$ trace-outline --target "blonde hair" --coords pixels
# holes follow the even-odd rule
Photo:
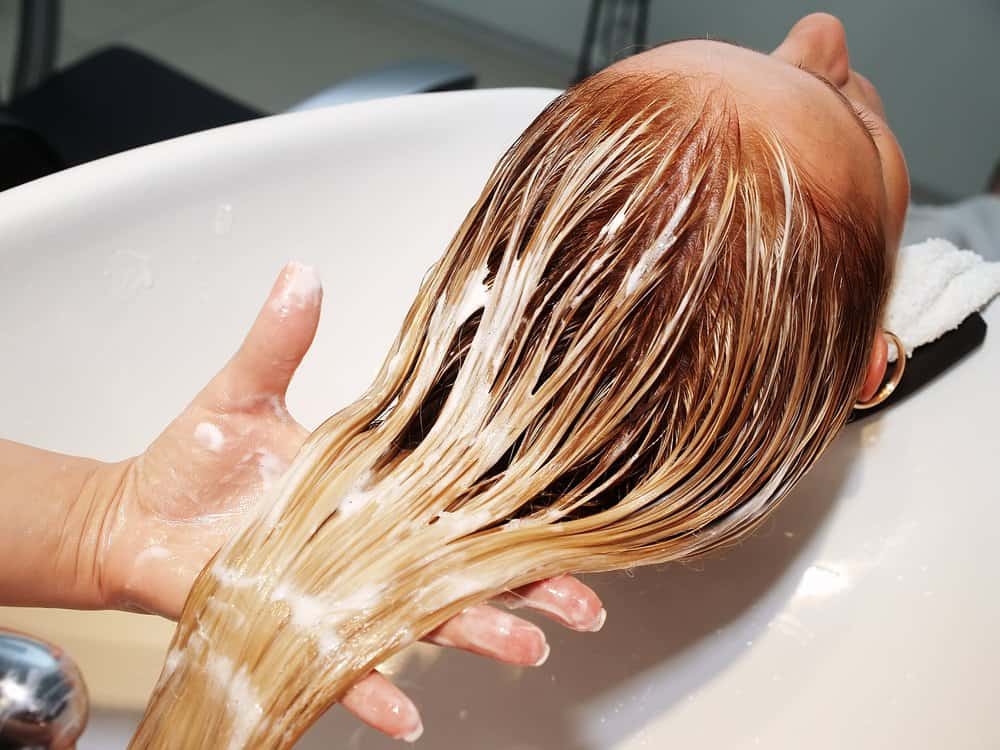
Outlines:
[[[884,239],[868,206],[843,210],[803,179],[774,135],[742,124],[722,92],[699,92],[690,81],[605,73],[586,81],[552,103],[502,158],[445,254],[427,276],[390,353],[368,392],[313,432],[269,504],[206,566],[189,596],[160,681],[132,748],[287,748],[364,674],[467,607],[515,587],[564,572],[600,571],[692,557],[733,542],[760,522],[812,465],[847,419],[861,383],[889,281]]]

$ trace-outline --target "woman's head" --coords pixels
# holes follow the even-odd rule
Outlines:
[[[341,453],[326,448],[324,476],[340,475],[337,492],[362,486],[366,503],[384,493],[407,500],[405,514],[418,524],[428,520],[456,538],[509,521],[523,534],[496,541],[504,549],[527,545],[534,573],[605,568],[684,557],[730,541],[762,519],[812,465],[849,417],[856,400],[878,386],[886,366],[879,330],[898,241],[899,182],[906,170],[888,142],[878,148],[829,86],[790,63],[717,43],[681,42],[634,58],[586,80],[555,100],[503,156],[441,261],[425,281],[388,360],[367,396],[317,432],[310,444],[315,451],[335,437]],[[805,20],[782,46],[791,59],[835,58],[796,36],[828,22]],[[571,530],[580,544],[569,550],[532,531],[553,524]]]
[[[734,44],[707,40],[690,40],[666,44],[623,61],[610,70],[651,75],[684,74],[706,86],[725,86],[744,123],[754,122],[773,130],[796,159],[799,169],[828,188],[846,206],[859,194],[878,207],[891,249],[898,244],[909,193],[907,170],[898,143],[886,122],[884,109],[877,91],[866,78],[851,68],[843,25],[831,15],[816,13],[803,18],[792,28],[781,45],[768,56]]]
[[[562,519],[579,534],[600,533],[624,518],[629,522],[584,567],[605,567],[696,554],[731,540],[763,518],[814,462],[845,421],[874,368],[880,381],[885,361],[871,355],[891,277],[896,240],[877,165],[874,146],[826,86],[811,78],[833,102],[831,141],[847,147],[830,154],[827,170],[811,169],[809,134],[792,137],[793,126],[769,121],[765,100],[740,94],[727,64],[718,70],[618,65],[583,82],[551,104],[505,156],[438,271],[438,291],[428,294],[461,316],[484,304],[484,310],[464,319],[451,344],[450,368],[439,370],[427,400],[410,417],[414,451],[436,432],[469,420],[478,440],[480,486],[508,502],[498,517]],[[854,135],[868,150],[865,163],[853,167]],[[451,335],[440,328],[427,338],[440,340]]]
[[[887,253],[895,259],[909,197],[909,178],[901,149],[886,120],[881,98],[870,81],[851,67],[844,27],[834,16],[815,12],[796,23],[779,46],[769,56],[724,41],[690,40],[662,45],[618,63],[609,70],[627,75],[668,76],[682,75],[704,89],[723,89],[745,128],[762,128],[773,133],[793,161],[801,177],[823,201],[845,214],[875,216],[885,238]],[[885,373],[887,347],[881,334],[875,338],[870,369],[860,394],[863,401],[875,392]]]

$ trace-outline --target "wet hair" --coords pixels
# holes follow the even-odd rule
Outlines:
[[[287,748],[348,688],[378,664],[474,604],[530,582],[566,572],[600,571],[690,558],[733,543],[761,522],[821,455],[847,419],[862,383],[891,277],[885,239],[873,206],[837,204],[796,168],[776,134],[743,122],[723,91],[701,91],[690,80],[604,72],[555,99],[504,155],[442,258],[428,273],[383,366],[366,394],[315,430],[261,513],[223,547],[197,579],[185,607],[161,678],[133,748]]]

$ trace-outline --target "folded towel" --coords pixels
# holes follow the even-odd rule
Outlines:
[[[884,327],[901,338],[908,357],[917,347],[935,340],[957,327],[971,314],[981,309],[1000,292],[1000,262],[989,263],[972,251],[960,250],[947,240],[934,238],[901,248],[898,256],[894,285],[889,298]],[[895,361],[896,355],[890,346],[890,360]]]

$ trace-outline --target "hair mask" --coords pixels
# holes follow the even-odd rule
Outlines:
[[[773,136],[744,130],[723,96],[697,97],[687,81],[604,73],[581,84],[551,104],[504,156],[442,259],[429,272],[371,389],[315,431],[260,511],[205,567],[188,597],[163,673],[132,748],[288,748],[333,703],[378,664],[472,605],[531,582],[564,573],[610,570],[692,557],[732,542],[759,523],[812,465],[847,419],[859,388],[890,279],[882,236],[864,216],[825,210]]]

